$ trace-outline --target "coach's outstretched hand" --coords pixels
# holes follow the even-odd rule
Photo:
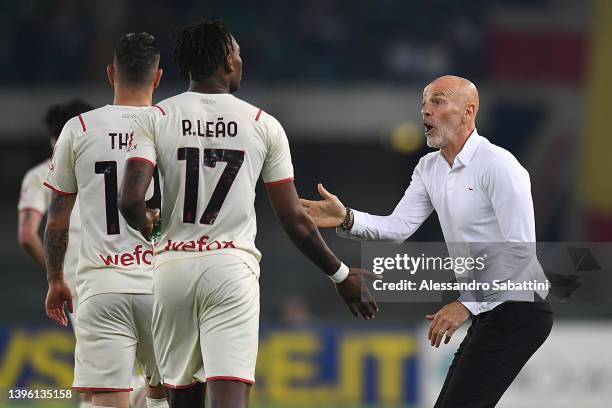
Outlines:
[[[338,227],[344,220],[346,216],[346,208],[338,198],[325,189],[320,182],[318,185],[318,192],[324,200],[315,201],[300,199],[300,203],[319,228]]]
[[[64,304],[66,303],[69,312],[73,313],[72,295],[69,287],[63,278],[58,280],[50,280],[48,283],[48,291],[45,303],[46,315],[52,320],[64,327],[68,325],[68,320],[64,310]]]
[[[345,280],[335,286],[352,313],[355,317],[359,317],[359,313],[367,320],[374,319],[375,313],[379,311],[379,307],[378,306],[365,286],[364,277],[370,273],[365,270],[357,268],[349,268],[349,274]]]

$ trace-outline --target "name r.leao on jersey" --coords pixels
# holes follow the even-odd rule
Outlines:
[[[197,119],[196,120],[184,119],[181,121],[182,125],[182,132],[183,136],[194,136],[215,138],[224,137],[235,137],[237,134],[237,123],[234,121],[225,122],[221,116],[215,121],[205,121]]]
[[[127,153],[128,158],[146,160],[159,166],[164,189],[162,194],[163,220],[160,242],[155,251],[154,264],[159,265],[175,259],[228,252],[240,257],[255,270],[261,255],[254,242],[257,229],[254,203],[256,186],[260,176],[263,182],[272,185],[292,182],[294,176],[288,139],[281,125],[275,118],[256,107],[229,94],[204,94],[189,91],[165,100],[141,113],[132,124],[133,142]]]

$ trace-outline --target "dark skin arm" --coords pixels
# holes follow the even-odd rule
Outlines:
[[[329,275],[333,274],[340,267],[340,262],[328,248],[320,235],[316,226],[303,209],[300,203],[293,182],[268,187],[269,198],[286,231],[296,246],[310,259],[325,272]],[[140,160],[127,160],[125,169],[123,182],[120,190],[119,205],[120,211],[130,226],[141,231],[145,237],[149,237],[153,224],[146,216],[145,195],[152,178],[154,166],[148,162]],[[352,268],[347,279],[336,286],[352,313],[356,316],[360,313],[366,318],[373,318],[378,308],[367,292],[367,301],[361,301],[361,291],[364,275],[368,272]]]
[[[266,186],[270,202],[280,220],[283,227],[296,247],[307,257],[328,275],[334,274],[340,266],[340,261],[327,246],[320,234],[316,225],[303,208],[300,202],[293,181],[277,185]],[[364,277],[368,271],[351,267],[348,277],[342,282],[335,285],[338,291],[351,311],[357,318],[360,313],[365,319],[372,319],[379,308],[363,284]],[[364,291],[363,296],[366,300],[362,300],[362,287]]]
[[[159,210],[156,210],[148,212],[146,207],[145,196],[153,175],[154,167],[152,163],[146,161],[133,159],[126,162],[123,180],[119,194],[119,208],[121,213],[128,224],[132,227],[140,231],[145,238],[149,239],[154,225],[159,218]]]
[[[61,195],[53,192],[51,201],[48,212],[44,243],[47,269],[48,292],[45,302],[46,313],[48,317],[63,326],[67,326],[68,321],[64,309],[64,304],[66,304],[69,312],[73,313],[72,294],[63,276],[64,259],[68,244],[69,236],[70,217],[76,198],[76,194],[72,195]]]

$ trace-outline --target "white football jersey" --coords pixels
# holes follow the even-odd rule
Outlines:
[[[46,215],[51,198],[51,190],[44,187],[43,183],[48,172],[50,160],[45,160],[28,171],[24,177],[21,188],[18,204],[18,211],[31,210],[39,212],[42,215]],[[70,286],[71,290],[75,291],[75,275],[77,267],[81,226],[77,200],[75,204],[75,209],[71,212],[69,235],[69,243],[66,254],[64,265],[64,271],[65,277]]]
[[[117,199],[124,168],[131,124],[138,113],[147,108],[127,106],[107,105],[72,118],[66,123],[58,139],[51,162],[45,185],[61,194],[78,194],[82,226],[82,238],[80,244],[80,259],[76,280],[79,302],[99,293],[152,293],[152,268],[153,248],[138,231],[129,226],[119,212]]]
[[[230,94],[206,94],[194,92],[185,92],[155,105],[139,115],[134,123],[131,144],[127,154],[130,160],[146,160],[158,165],[162,194],[161,223],[161,239],[156,248],[156,265],[178,257],[192,257],[227,251],[239,256],[257,271],[261,255],[255,246],[256,220],[254,204],[256,183],[261,173],[264,182],[270,184],[293,181],[293,169],[287,137],[280,123],[272,116]]]

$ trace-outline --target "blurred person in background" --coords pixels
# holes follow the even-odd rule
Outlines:
[[[302,296],[298,295],[294,295],[284,299],[282,311],[282,319],[285,324],[292,327],[305,327],[313,322],[311,310],[306,299]]]
[[[47,159],[28,171],[24,177],[18,203],[18,240],[20,245],[33,260],[46,272],[46,265],[44,248],[40,233],[40,225],[49,207],[52,191],[42,185],[49,169],[51,160]],[[63,127],[68,120],[84,112],[91,110],[93,107],[77,98],[66,103],[52,105],[48,110],[43,120],[46,125],[50,139],[51,149],[53,150]],[[78,302],[76,295],[76,273],[78,261],[81,224],[78,207],[71,213],[69,234],[70,242],[67,248],[65,259],[64,275],[70,289],[74,295],[73,300],[74,304],[73,313],[69,314],[74,329],[74,319]],[[81,395],[82,407],[91,406],[91,393],[85,393]]]
[[[447,243],[536,243],[534,214],[529,174],[510,152],[491,143],[477,132],[475,122],[479,107],[478,91],[472,82],[455,76],[442,76],[424,88],[421,112],[428,146],[439,150],[423,156],[414,170],[409,187],[391,215],[379,216],[346,208],[339,199],[319,184],[318,188],[323,200],[319,201],[302,200],[302,204],[319,227],[336,227],[340,237],[401,243],[410,237],[435,209]],[[502,290],[491,302],[462,293],[460,298],[442,307],[437,313],[425,316],[431,321],[428,334],[431,345],[437,348],[445,336],[445,345],[449,342],[455,331],[471,317],[472,323],[453,360],[434,408],[483,408],[494,407],[528,360],[546,340],[551,330],[553,321],[550,303],[540,301],[548,294],[531,291],[526,295]],[[523,265],[520,256],[503,260],[512,265]],[[543,272],[536,258],[526,267]]]
[[[138,362],[145,373],[146,407],[167,407],[154,356],[151,333],[153,278],[151,244],[139,232],[129,227],[119,213],[117,205],[118,182],[121,178],[130,138],[129,129],[135,116],[152,104],[152,96],[161,79],[162,71],[159,67],[160,51],[156,39],[148,33],[131,33],[124,36],[116,43],[113,63],[107,66],[108,79],[114,90],[114,103],[73,117],[67,122],[60,134],[44,185],[52,190],[45,236],[45,247],[49,288],[45,305],[48,316],[61,325],[66,325],[64,306],[71,312],[73,300],[64,276],[65,254],[69,239],[70,217],[78,194],[83,225],[76,290],[80,302],[75,326],[76,344],[73,389],[82,392],[92,392],[92,406],[128,408],[134,365]],[[147,211],[149,234],[158,216],[159,210]]]
[[[158,163],[163,186],[162,245],[157,246],[155,262],[155,301],[153,323],[153,337],[161,374],[171,407],[204,407],[205,397],[210,408],[247,407],[251,386],[255,381],[255,368],[258,346],[259,314],[259,262],[261,255],[254,243],[256,234],[255,187],[260,174],[265,184],[271,204],[293,243],[330,278],[353,314],[371,320],[378,309],[375,303],[361,293],[364,271],[344,265],[327,246],[312,221],[300,205],[293,181],[293,168],[287,136],[279,122],[269,114],[231,95],[239,89],[242,75],[242,62],[239,45],[222,21],[205,20],[179,31],[174,56],[181,72],[189,82],[188,91],[163,101],[139,115],[134,123],[131,144],[120,196],[120,208],[129,224],[138,230],[146,229],[145,194],[152,177],[154,166]],[[202,369],[206,378],[199,378]]]

